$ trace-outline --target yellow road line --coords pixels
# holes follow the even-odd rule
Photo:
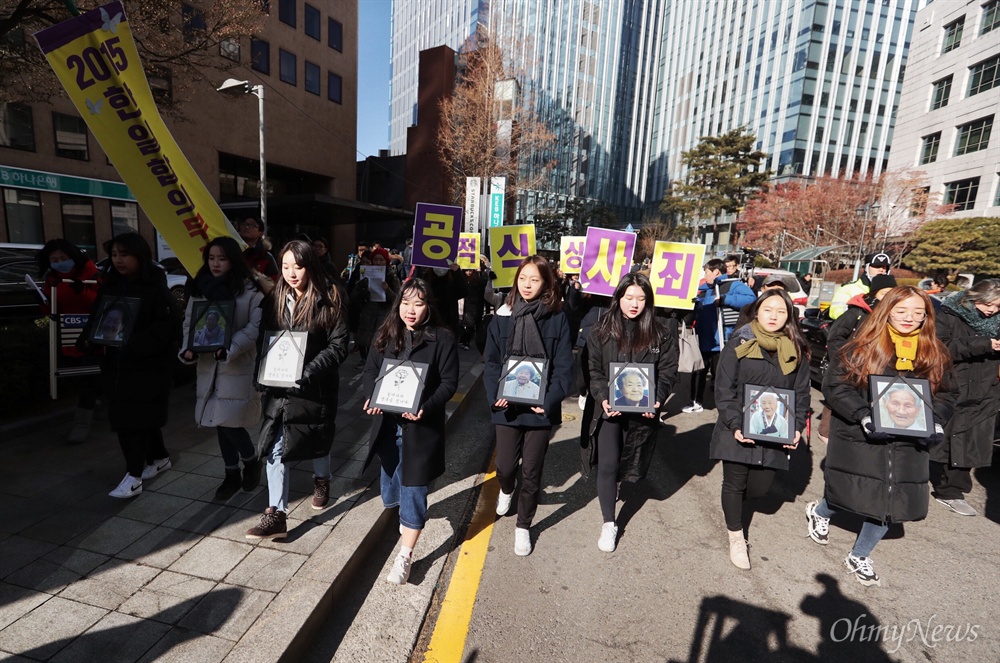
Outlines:
[[[466,538],[462,545],[424,659],[425,663],[454,663],[461,660],[495,519],[495,504],[500,485],[495,479],[495,463],[492,459],[489,468],[484,478],[483,487],[472,518]]]

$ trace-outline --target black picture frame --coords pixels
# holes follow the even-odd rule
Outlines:
[[[656,391],[656,383],[655,364],[649,363],[625,362],[609,362],[609,404],[612,410],[627,413],[655,413]],[[635,395],[635,387],[641,388],[642,397],[637,401],[629,397]]]
[[[189,327],[188,348],[194,352],[213,352],[221,348],[228,349],[231,343],[233,332],[233,323],[235,307],[235,301],[216,301],[200,300],[192,303],[192,323]],[[209,327],[213,317],[215,321],[214,327]]]
[[[385,358],[382,363],[374,388],[369,400],[368,408],[377,408],[386,412],[415,414],[419,412],[429,364],[424,363]]]
[[[297,386],[296,381],[301,378],[304,364],[304,355],[308,336],[307,332],[285,330],[281,331],[266,331],[264,347],[259,364],[257,381],[260,385],[276,387],[292,388]]]
[[[763,385],[746,384],[744,388],[742,432],[743,437],[760,443],[780,445],[791,445],[795,441],[796,404],[795,391]]]
[[[94,323],[90,328],[88,340],[91,344],[113,347],[121,347],[126,345],[134,327],[141,305],[141,299],[130,297],[113,297],[105,295],[100,298],[93,315]]]
[[[934,423],[931,396],[931,386],[928,380],[889,375],[870,375],[869,383],[872,411],[872,421],[876,431],[906,437],[924,438],[932,435]]]
[[[499,399],[504,399],[512,403],[517,403],[539,407],[544,405],[547,383],[548,360],[544,358],[520,356],[511,356],[506,359],[503,372],[499,381]],[[519,376],[527,376],[527,380],[520,380]]]

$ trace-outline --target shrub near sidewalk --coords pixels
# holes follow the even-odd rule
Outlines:
[[[0,391],[0,422],[6,423],[16,417],[45,407],[49,403],[48,386],[48,319],[43,317],[36,320],[13,320],[0,322]]]

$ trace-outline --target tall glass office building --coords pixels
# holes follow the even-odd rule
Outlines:
[[[653,218],[670,179],[683,177],[681,154],[696,145],[700,137],[746,125],[757,134],[759,147],[770,155],[768,166],[779,175],[818,175],[828,173],[879,173],[886,167],[915,13],[927,0],[493,0],[490,15],[485,2],[445,0],[394,0],[392,118],[392,150],[402,152],[416,97],[416,55],[421,49],[444,43],[456,49],[473,30],[472,20],[497,22],[492,29],[502,36],[513,35],[526,45],[518,55],[526,71],[525,93],[535,93],[542,116],[557,135],[557,168],[544,192],[522,192],[518,216],[526,218],[570,196],[593,200],[616,208],[623,223]],[[429,41],[409,28],[417,14],[451,26],[453,36]],[[445,5],[455,17],[449,25]],[[725,245],[728,236],[713,239]]]

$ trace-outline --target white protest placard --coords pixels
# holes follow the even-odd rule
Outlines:
[[[360,268],[361,272],[361,279],[368,279],[369,300],[375,302],[386,302],[386,292],[382,285],[385,281],[386,277],[386,266],[365,265]]]

